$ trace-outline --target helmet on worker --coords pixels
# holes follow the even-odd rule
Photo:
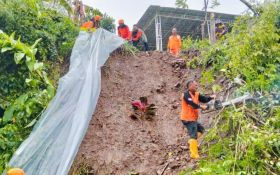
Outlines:
[[[90,20],[94,22],[97,21],[101,21],[102,17],[103,16],[98,15],[94,15],[96,16],[93,16]]]
[[[102,16],[97,15],[94,17],[96,21],[101,21],[102,17]]]
[[[7,175],[25,175],[24,171],[22,169],[18,168],[13,168],[9,170],[8,169]]]

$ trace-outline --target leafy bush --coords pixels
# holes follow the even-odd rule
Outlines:
[[[0,2],[1,7],[0,18],[0,29],[7,33],[16,32],[17,37],[21,36],[21,40],[26,43],[31,44],[35,42],[38,38],[42,38],[43,42],[38,43],[38,48],[37,57],[41,59],[48,59],[55,60],[59,57],[65,57],[70,53],[76,37],[78,33],[78,28],[74,24],[69,18],[58,13],[57,11],[49,9],[45,9],[40,2],[36,2],[37,7],[41,8],[35,8],[29,5],[28,1],[16,0],[11,0],[13,1]]]
[[[201,40],[197,39],[195,40],[193,39],[189,36],[182,39],[182,50],[190,50],[192,49],[197,50],[201,50],[205,48],[210,46],[210,45],[207,39]]]
[[[104,13],[103,18],[101,22],[101,27],[113,33],[115,33],[115,29],[116,27],[114,23],[115,21],[114,19],[106,14],[105,15]]]
[[[182,58],[186,60],[187,61],[186,66],[192,69],[197,68],[197,67],[202,65],[203,63],[203,59],[199,56],[201,55],[201,51],[205,48],[208,48],[210,45],[208,41],[209,40],[203,39],[205,40],[194,40],[190,37],[187,37],[182,39]]]
[[[14,34],[10,36],[0,31],[0,47],[1,51],[0,56],[0,107],[5,109],[4,116],[0,116],[0,172],[7,168],[7,164],[14,152],[25,138],[30,134],[33,126],[42,112],[47,106],[49,102],[54,95],[54,88],[47,76],[47,72],[52,72],[52,69],[46,69],[46,65],[36,59],[43,60],[54,63],[68,56],[71,51],[75,38],[78,34],[78,30],[70,19],[59,14],[53,10],[43,8],[40,0],[36,1],[29,0],[27,1],[17,0],[10,1],[0,1],[1,8],[0,15],[0,29],[6,32]],[[24,45],[21,41],[28,43]]]
[[[90,7],[88,7],[84,10],[86,11],[86,15],[85,19],[86,21],[90,20],[93,16],[97,15],[102,16],[101,24],[100,24],[102,28],[103,28],[113,33],[115,33],[115,31],[116,27],[114,23],[115,23],[115,20],[107,14],[106,13],[102,13],[99,9],[95,9]]]
[[[273,85],[279,78],[278,74],[279,70],[280,55],[279,38],[280,38],[276,24],[276,18],[279,14],[279,8],[270,6],[265,8],[260,18],[253,18],[253,19],[247,16],[241,18],[235,23],[231,34],[227,35],[226,39],[217,43],[208,50],[205,50],[203,54],[205,58],[205,64],[211,62],[214,70],[224,70],[225,74],[228,78],[232,79],[238,76],[243,78],[246,83],[246,87],[251,90],[267,90],[272,87],[267,85]]]
[[[35,57],[37,50],[35,47],[40,40],[38,40],[31,46],[22,43],[20,39],[16,40],[14,38],[14,33],[10,36],[0,31],[0,46],[1,50],[0,57],[1,73],[0,79],[2,83],[0,85],[1,104],[3,108],[6,108],[4,115],[0,120],[0,173],[6,168],[7,164],[13,153],[24,139],[30,134],[32,128],[41,112],[47,105],[50,100],[54,95],[54,87],[50,82],[45,71],[44,64],[38,61]],[[5,96],[5,99],[1,98]]]
[[[36,122],[54,95],[54,88],[53,83],[49,80],[46,71],[50,76],[58,72],[59,63],[69,57],[70,53],[79,30],[77,26],[67,17],[60,14],[55,10],[45,8],[42,3],[42,0],[12,0],[10,1],[0,0],[0,4],[1,8],[0,13],[0,78],[0,107],[5,110],[4,116],[0,116],[0,174],[7,168],[7,164],[14,152],[25,138],[27,138]],[[105,17],[104,26],[110,26],[113,21],[111,17]],[[13,33],[11,36],[4,33]],[[58,77],[51,77],[56,79]]]

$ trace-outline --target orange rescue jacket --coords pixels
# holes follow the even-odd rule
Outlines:
[[[92,21],[88,21],[84,23],[83,23],[81,27],[81,28],[85,29],[89,29],[94,27],[94,23]]]
[[[173,52],[179,52],[181,48],[181,39],[180,35],[175,35],[177,36],[172,35],[169,37],[168,46],[167,46],[170,51]]]
[[[197,121],[199,112],[198,109],[193,109],[193,107],[186,103],[185,99],[184,101],[184,96],[182,96],[182,100],[181,98],[182,103],[181,120],[188,121]],[[189,93],[194,103],[199,104],[199,92],[196,92],[194,96],[192,93]]]
[[[131,33],[128,26],[124,25],[120,25],[118,28],[118,36],[119,36],[124,39],[126,40],[130,40],[131,38]]]
[[[142,35],[142,31],[140,30],[136,30],[138,31],[133,31],[132,34],[132,41],[139,41]]]

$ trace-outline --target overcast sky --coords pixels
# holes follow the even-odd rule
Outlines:
[[[132,25],[137,23],[146,10],[150,5],[157,5],[167,7],[175,7],[175,0],[83,0],[83,3],[99,9],[104,13],[105,11],[109,15],[113,17],[116,21],[119,19],[124,19],[126,24],[131,28]],[[239,14],[243,12],[248,8],[238,0],[219,0],[221,5],[213,9],[208,10],[211,11],[220,12],[232,14]],[[203,0],[188,0],[189,9],[193,9],[200,10],[203,8]]]

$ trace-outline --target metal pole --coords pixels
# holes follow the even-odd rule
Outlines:
[[[155,23],[156,39],[156,50],[160,51],[164,50],[162,48],[162,37],[161,22],[161,16],[157,15],[156,14]]]

